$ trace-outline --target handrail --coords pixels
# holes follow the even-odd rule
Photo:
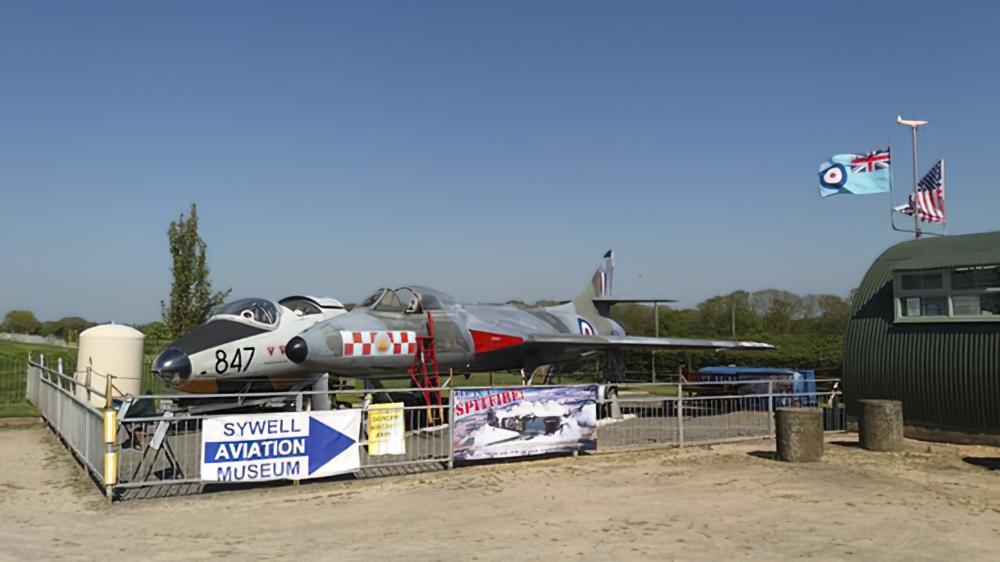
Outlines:
[[[57,371],[32,360],[29,360],[28,365],[39,369],[51,377],[57,377],[62,381],[70,383],[74,389],[81,388],[89,392],[102,398],[106,398],[106,394],[103,390],[98,390],[83,383],[77,380],[73,377]]]
[[[73,393],[64,388],[61,384],[56,384],[52,381],[40,376],[39,381],[50,386],[85,408],[91,413],[98,417],[102,416],[101,411],[92,406],[88,401],[81,400]]]
[[[451,391],[460,390],[483,391],[502,389],[515,389],[585,387],[603,384],[620,388],[673,387],[688,389],[707,386],[762,385],[778,383],[817,383],[842,382],[839,378],[825,378],[823,379],[804,379],[797,381],[786,379],[764,379],[729,381],[712,381],[679,383],[675,382],[639,383],[600,383],[596,382],[568,384],[530,385],[464,386],[441,386],[422,389],[409,387],[401,388],[355,389],[320,391],[314,390],[257,392],[245,393],[185,394],[185,393],[137,395],[136,399],[169,400],[183,399],[248,398],[260,399],[271,398],[293,398],[328,393],[363,396],[368,394],[391,393],[412,393],[425,391]]]

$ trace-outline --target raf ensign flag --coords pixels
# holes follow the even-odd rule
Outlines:
[[[842,154],[834,156],[829,161],[822,164],[819,170],[820,188],[820,193],[822,197],[840,194],[868,194],[889,192],[891,183],[890,150],[875,150],[867,154]]]

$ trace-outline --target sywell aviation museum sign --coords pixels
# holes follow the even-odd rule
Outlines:
[[[203,481],[242,482],[288,479],[295,480],[324,477],[356,471],[360,466],[358,443],[361,417],[360,410],[319,411],[225,416],[203,420],[201,477]]]

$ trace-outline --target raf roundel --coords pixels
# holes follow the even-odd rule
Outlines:
[[[823,186],[832,189],[840,189],[845,185],[847,177],[847,172],[845,166],[838,164],[833,164],[820,172],[820,181]]]
[[[582,318],[578,318],[578,322],[581,335],[593,335],[596,333],[592,325],[586,320]]]

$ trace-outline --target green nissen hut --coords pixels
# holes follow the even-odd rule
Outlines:
[[[856,293],[845,336],[843,374],[848,412],[856,416],[858,399],[879,398],[902,400],[906,424],[940,430],[1000,434],[1000,232],[921,239],[900,243],[888,249],[870,267]]]

